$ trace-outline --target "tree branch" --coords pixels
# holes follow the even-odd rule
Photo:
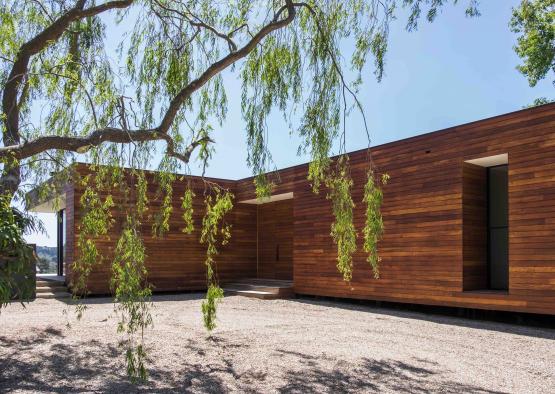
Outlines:
[[[238,50],[229,54],[211,65],[196,79],[192,81],[185,87],[174,97],[157,130],[162,133],[166,133],[169,129],[179,110],[183,104],[191,95],[202,87],[213,77],[237,61],[245,57],[269,34],[288,25],[295,19],[296,12],[294,3],[290,0],[286,0],[286,5],[280,9],[272,21],[260,29],[251,39],[251,40]],[[288,12],[287,18],[282,19],[278,19],[285,8]]]
[[[180,153],[175,150],[175,145],[173,139],[166,134],[164,134],[168,137],[167,141],[167,145],[166,154],[169,156],[174,157],[182,161],[183,163],[188,164],[190,160],[191,155],[198,146],[209,143],[215,142],[207,136],[199,139],[192,142],[185,148],[184,153]]]
[[[22,144],[3,147],[0,147],[0,158],[7,157],[12,157],[18,160],[33,156],[46,151],[55,149],[80,153],[85,153],[90,149],[106,142],[115,143],[125,143],[144,142],[161,140],[166,141],[167,145],[166,153],[170,156],[177,158],[188,164],[191,155],[196,148],[203,144],[213,142],[209,137],[204,137],[194,141],[190,145],[185,148],[184,153],[177,152],[173,138],[168,134],[164,133],[160,133],[155,129],[151,129],[128,131],[123,129],[107,127],[107,128],[96,130],[87,136],[80,137],[70,136],[44,136]]]
[[[21,81],[27,71],[30,58],[45,48],[53,42],[57,41],[71,23],[80,19],[97,15],[108,10],[124,8],[128,7],[132,4],[133,0],[126,0],[110,1],[103,4],[85,9],[83,9],[85,1],[79,0],[75,6],[30,40],[23,44],[19,50],[3,92],[3,109],[6,116],[10,117],[10,113],[19,111],[14,111],[17,107],[17,91]]]
[[[187,163],[194,149],[203,143],[214,142],[208,137],[194,141],[185,149],[185,153],[176,152],[173,138],[167,133],[179,110],[188,97],[205,85],[210,79],[237,61],[247,56],[262,39],[274,31],[286,26],[294,20],[296,13],[294,3],[290,0],[286,0],[286,4],[277,11],[272,21],[263,27],[252,37],[250,41],[238,50],[229,54],[211,65],[197,78],[179,92],[172,100],[159,126],[153,129],[135,130],[124,130],[120,128],[108,127],[98,129],[87,136],[82,137],[74,136],[47,136],[39,137],[34,140],[20,144],[18,140],[12,142],[10,146],[0,147],[0,158],[12,158],[21,160],[51,149],[56,149],[80,153],[84,153],[90,149],[105,142],[120,143],[141,142],[163,140],[168,144],[167,154],[177,158]],[[114,1],[98,6],[77,12],[78,15],[93,15],[107,9],[109,3],[114,8],[122,8],[130,4],[132,0],[126,1]],[[288,13],[287,18],[279,19],[286,9]],[[47,37],[52,37],[55,33],[48,33]],[[35,48],[34,44],[26,43],[31,47]],[[67,17],[74,9],[61,18]]]
[[[212,32],[217,36],[227,41],[230,51],[232,52],[237,50],[237,46],[233,40],[227,35],[218,31],[218,30],[211,26],[203,22],[196,22],[190,21],[192,22],[189,22],[192,26],[205,28],[206,29]]]
[[[369,144],[370,142],[370,135],[365,113],[362,105],[357,95],[349,86],[346,82],[341,68],[338,61],[335,56],[327,42],[324,48],[329,55],[332,61],[333,65],[340,77],[343,89],[343,96],[345,102],[345,90],[351,95],[363,119],[365,130]],[[303,7],[307,9],[314,19],[318,32],[322,37],[325,37],[322,27],[319,22],[317,13],[308,3],[302,2],[298,2],[293,4],[296,7]],[[344,128],[345,126],[345,120],[344,122]]]
[[[18,145],[21,140],[19,129],[20,107],[21,103],[18,99],[18,93],[22,82],[27,73],[31,57],[35,55],[60,38],[72,22],[87,17],[91,17],[112,9],[125,8],[132,4],[134,0],[125,0],[109,1],[103,4],[84,9],[85,0],[77,0],[75,6],[57,19],[30,40],[21,45],[13,64],[2,93],[2,109],[5,126],[3,134],[3,142],[5,146]],[[20,169],[11,162],[13,155],[8,155],[0,181],[0,191],[7,191],[14,193],[20,181]]]
[[[167,6],[155,0],[154,3],[159,7],[164,10],[168,12],[172,12],[178,15],[184,19],[192,26],[198,28],[196,29],[202,28],[207,29],[220,38],[224,39],[227,43],[231,52],[236,51],[238,47],[231,37],[233,34],[226,34],[222,33],[212,26],[208,24],[201,20],[198,16],[191,14],[191,15],[196,21],[191,19],[188,15],[176,9]],[[162,18],[162,16],[159,17]]]

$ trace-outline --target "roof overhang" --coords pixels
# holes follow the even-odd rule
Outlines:
[[[508,153],[502,154],[474,159],[470,160],[466,160],[465,162],[483,167],[491,167],[501,165],[508,164]]]
[[[54,197],[42,202],[35,205],[28,203],[28,212],[45,213],[55,213],[61,210],[66,208],[66,202],[65,193]]]
[[[39,213],[54,213],[66,208],[66,189],[70,181],[66,179],[60,179],[59,176],[55,175],[45,182],[39,185],[27,193],[25,197],[27,211]]]
[[[260,205],[273,202],[291,199],[293,198],[293,192],[288,192],[290,193],[285,193],[273,195],[268,197],[250,199],[241,201],[239,201],[239,203]]]

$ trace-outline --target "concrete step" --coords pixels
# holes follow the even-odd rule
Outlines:
[[[255,291],[264,292],[275,294],[279,294],[281,289],[277,287],[272,287],[264,285],[259,285],[251,284],[236,282],[225,284],[224,288],[232,288],[236,290]]]
[[[60,280],[53,279],[37,278],[36,283],[36,299],[58,299],[69,298],[72,296],[68,291],[66,286],[64,282]]]
[[[44,293],[37,293],[36,298],[39,299],[61,299],[70,298],[71,294],[66,291],[62,292],[58,292]]]
[[[246,278],[227,283],[222,286],[226,295],[240,295],[248,297],[252,297],[262,299],[281,299],[294,297],[293,285],[292,281],[269,279]]]
[[[261,299],[267,300],[274,299],[278,299],[283,298],[278,294],[262,291],[247,290],[235,289],[226,287],[224,290],[224,295],[235,295]]]
[[[293,282],[288,280],[270,279],[248,278],[236,280],[232,283],[237,283],[255,285],[277,287],[281,288],[284,287],[288,288],[293,286]]]
[[[63,292],[67,292],[67,288],[64,286],[37,286],[36,289],[36,293],[48,293]]]
[[[39,287],[65,287],[65,283],[60,281],[41,280],[37,280],[36,282],[36,286]]]

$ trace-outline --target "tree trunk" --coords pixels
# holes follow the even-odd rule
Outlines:
[[[14,162],[10,164],[5,164],[4,169],[0,178],[0,195],[6,195],[12,198],[18,189],[21,181],[21,175],[20,166]]]

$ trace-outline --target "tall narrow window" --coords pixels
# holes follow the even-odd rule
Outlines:
[[[65,217],[65,210],[61,210],[57,212],[57,267],[57,275],[62,276],[64,275],[65,247],[66,241],[65,222],[66,218]]]
[[[487,168],[488,172],[488,276],[489,288],[493,290],[507,290],[509,277],[508,260],[508,165],[500,165]]]

